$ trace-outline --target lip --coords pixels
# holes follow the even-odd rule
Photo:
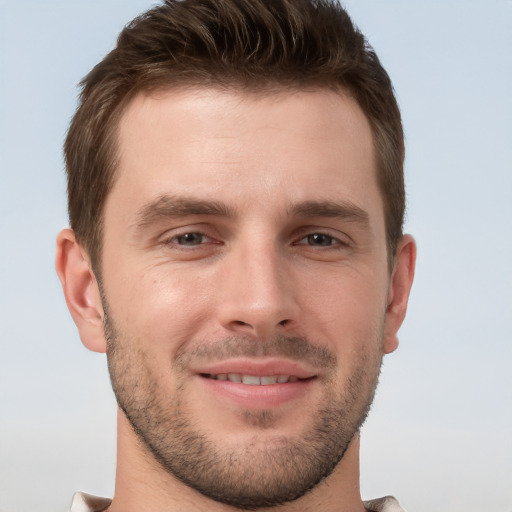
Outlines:
[[[202,387],[216,399],[246,409],[260,410],[280,407],[297,400],[307,394],[315,382],[318,373],[299,362],[274,359],[256,361],[252,360],[237,359],[213,363],[202,366],[194,372]],[[244,375],[260,376],[286,375],[294,376],[301,380],[291,382],[262,385],[250,385],[234,382],[209,378],[209,375],[227,374],[236,373]]]
[[[294,376],[300,379],[309,379],[318,375],[318,371],[300,362],[288,360],[271,358],[273,359],[250,360],[248,359],[234,359],[211,363],[193,369],[194,373],[200,375],[213,375],[234,373],[257,376],[286,375]]]

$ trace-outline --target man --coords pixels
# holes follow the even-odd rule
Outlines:
[[[84,79],[80,104],[65,143],[71,228],[58,236],[56,265],[68,305],[86,348],[106,353],[113,387],[119,405],[116,491],[112,500],[76,495],[73,510],[123,512],[264,510],[342,512],[402,510],[393,497],[363,503],[359,491],[359,430],[371,406],[383,356],[397,348],[397,332],[404,318],[414,272],[415,244],[410,236],[401,234],[404,210],[403,137],[400,116],[389,79],[373,51],[336,2],[299,0],[170,0],[133,21],[121,34],[116,48]]]

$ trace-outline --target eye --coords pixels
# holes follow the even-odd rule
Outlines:
[[[342,244],[339,240],[331,236],[324,233],[312,233],[299,240],[298,244],[304,244],[315,247],[329,247]]]
[[[181,245],[193,246],[194,245],[200,245],[206,241],[208,241],[208,237],[200,233],[185,233],[182,235],[175,236],[173,240],[178,244]]]
[[[191,261],[208,258],[208,257],[218,253],[224,244],[222,239],[213,228],[207,226],[204,228],[196,226],[186,226],[170,230],[163,234],[158,241],[158,246],[164,251],[163,255],[171,260],[180,261]]]
[[[176,236],[171,239],[171,242],[184,246],[198,246],[211,240],[205,235],[201,233],[197,232],[189,232],[191,233],[186,233]]]

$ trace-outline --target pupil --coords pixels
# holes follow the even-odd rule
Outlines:
[[[314,234],[308,236],[308,240],[310,244],[314,245],[327,246],[331,245],[332,239],[330,236],[322,234]]]
[[[197,233],[187,233],[179,237],[178,241],[183,244],[186,245],[196,245],[200,243],[201,241],[201,235]]]

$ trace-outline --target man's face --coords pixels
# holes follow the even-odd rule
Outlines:
[[[117,180],[105,206],[102,284],[110,372],[119,403],[146,448],[164,469],[209,497],[240,507],[270,506],[300,497],[335,468],[364,419],[374,394],[383,353],[388,350],[385,334],[389,282],[383,204],[377,183],[371,129],[359,106],[347,96],[330,92],[281,92],[270,96],[197,89],[136,96],[121,120],[119,135],[119,164]]]

